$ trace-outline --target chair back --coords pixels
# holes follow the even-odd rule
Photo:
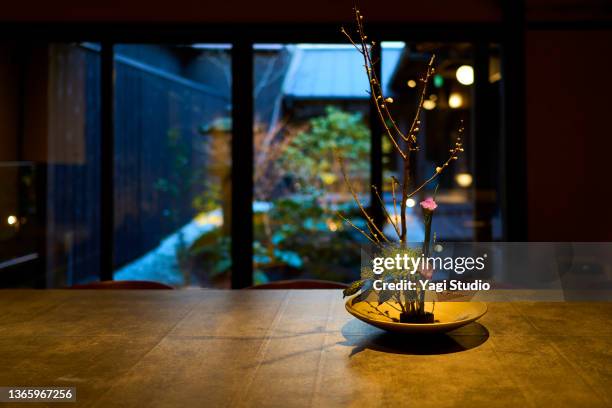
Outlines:
[[[93,289],[130,290],[169,290],[174,289],[173,287],[162,283],[151,281],[123,280],[119,280],[117,281],[101,281],[78,285],[73,285],[70,289]]]
[[[344,289],[348,287],[348,285],[343,283],[323,280],[317,280],[303,279],[301,280],[287,280],[275,281],[263,284],[255,285],[245,289]]]

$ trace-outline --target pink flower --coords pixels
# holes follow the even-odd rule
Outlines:
[[[420,202],[421,207],[424,209],[428,210],[433,211],[437,208],[437,204],[436,203],[432,197],[429,197],[425,199],[426,200]]]
[[[434,272],[432,268],[424,268],[419,271],[420,275],[424,278],[429,280],[430,279],[432,278]]]

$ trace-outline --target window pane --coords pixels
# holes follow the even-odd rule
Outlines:
[[[100,129],[99,115],[100,99],[100,56],[94,45],[82,44],[27,44],[14,43],[0,45],[0,81],[3,85],[0,97],[1,126],[0,181],[4,193],[0,203],[0,286],[62,287],[99,279],[100,194],[99,175],[100,153],[99,147]]]
[[[231,263],[229,245],[231,142],[231,66],[230,47],[222,44],[191,44],[187,45],[116,45],[115,50],[115,212],[115,279],[153,280],[179,286],[228,286]]]
[[[485,236],[476,234],[476,229],[488,229],[488,240],[501,239],[501,225],[499,207],[499,159],[498,152],[501,135],[499,121],[499,90],[500,82],[498,56],[495,46],[490,50],[491,62],[489,69],[489,81],[484,84],[476,84],[473,77],[474,65],[474,50],[470,44],[454,43],[419,43],[383,42],[383,64],[382,68],[384,92],[395,101],[390,107],[401,130],[407,133],[415,114],[422,88],[422,79],[432,54],[436,56],[435,64],[436,72],[429,84],[420,118],[421,122],[418,137],[419,150],[413,157],[412,190],[434,174],[436,167],[448,159],[449,150],[453,145],[462,121],[466,131],[463,137],[465,150],[442,174],[438,179],[408,202],[408,240],[414,242],[423,241],[423,225],[419,202],[435,193],[439,207],[433,220],[432,229],[440,240],[470,240]],[[488,96],[485,102],[487,106],[488,134],[479,136],[479,143],[487,143],[490,148],[486,175],[480,174],[478,180],[484,181],[485,176],[489,182],[476,185],[475,162],[484,158],[476,156],[475,86],[482,86]],[[401,177],[401,160],[386,135],[383,139],[384,192],[387,207],[392,209],[391,176]],[[392,226],[388,225],[386,229],[391,237]]]
[[[338,210],[359,225],[363,223],[344,180],[339,163],[334,156],[334,151],[344,158],[346,172],[364,206],[369,206],[370,145],[368,85],[360,55],[349,45],[298,44],[282,45],[258,44],[255,48],[254,96],[255,100],[254,132],[255,136],[254,213],[254,283],[261,283],[279,279],[308,278],[348,281],[359,275],[360,245],[365,238],[341,221],[337,215]]]

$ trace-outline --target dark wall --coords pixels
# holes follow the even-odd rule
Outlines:
[[[172,22],[342,22],[350,18],[350,12],[355,0],[312,0],[308,2],[293,3],[282,0],[262,0],[258,1],[230,0],[223,1],[177,0],[171,2],[156,0],[89,0],[70,0],[17,2],[12,0],[3,5],[0,20],[25,21],[128,21],[151,22],[157,21]],[[357,1],[369,20],[381,22],[428,22],[471,21],[487,22],[501,20],[500,0],[439,0],[433,1],[387,0],[383,2],[374,0]],[[562,21],[585,20],[605,20],[610,18],[612,11],[609,0],[526,0],[526,13],[529,20],[555,20]]]
[[[3,10],[6,20],[35,21],[128,21],[205,22],[341,22],[350,18],[351,8],[356,3],[352,0],[336,0],[332,1],[318,0],[294,3],[281,0],[266,0],[254,1],[234,0],[222,1],[178,0],[173,2],[136,0],[131,1],[119,0],[61,0],[53,2],[36,1],[37,5],[33,7],[32,2],[19,4],[15,2]],[[500,19],[500,8],[497,0],[466,0],[459,2],[455,0],[422,1],[388,0],[383,2],[370,0],[359,2],[363,10],[371,21],[491,21]]]
[[[609,75],[612,58],[610,51],[612,40],[612,30],[546,30],[527,32],[527,135],[529,234],[531,240],[559,240],[589,241],[612,240],[612,213],[608,210],[612,195],[612,184],[609,179],[612,153],[612,129],[610,123],[610,99],[612,95],[612,82]]]

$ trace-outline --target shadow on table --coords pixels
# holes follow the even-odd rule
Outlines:
[[[488,329],[479,323],[474,322],[461,328],[445,334],[436,334],[422,335],[390,333],[369,326],[358,320],[351,320],[343,326],[342,333],[346,340],[345,345],[353,346],[352,356],[366,349],[397,354],[420,355],[435,355],[455,353],[472,349],[486,342],[489,337]]]

